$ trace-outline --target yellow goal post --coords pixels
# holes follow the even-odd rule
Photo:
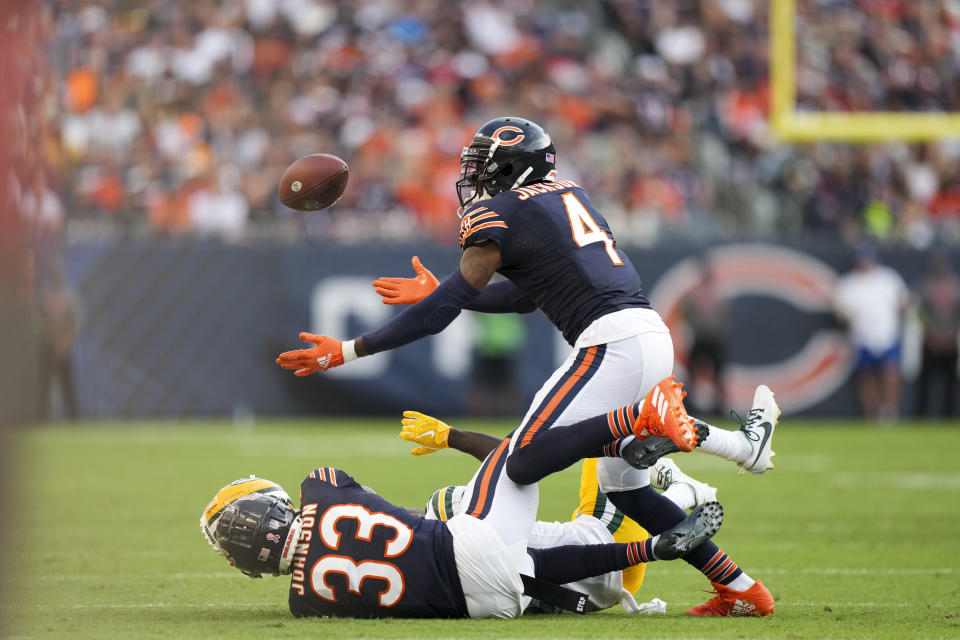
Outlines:
[[[783,140],[794,142],[837,141],[855,143],[880,142],[896,140],[911,141],[924,141],[960,137],[960,113],[950,112],[809,112],[797,110],[795,78],[796,62],[796,13],[795,0],[770,0],[770,47],[771,125],[775,134]]]

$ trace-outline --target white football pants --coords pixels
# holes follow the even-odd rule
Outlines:
[[[662,330],[652,330],[609,343],[574,349],[566,360],[543,385],[536,395],[521,425],[483,463],[467,487],[460,512],[486,521],[500,536],[521,571],[530,563],[525,549],[536,518],[539,497],[537,484],[519,485],[509,479],[505,471],[506,459],[515,448],[533,440],[540,430],[575,423],[639,401],[658,382],[671,374],[673,366],[673,344],[665,325]],[[600,458],[598,465],[599,487],[605,492],[636,489],[649,485],[649,471],[635,469],[618,458]]]

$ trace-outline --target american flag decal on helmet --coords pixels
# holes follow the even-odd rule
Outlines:
[[[546,162],[555,162],[555,155],[552,153],[545,153],[545,158]]]

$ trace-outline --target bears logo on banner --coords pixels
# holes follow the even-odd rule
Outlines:
[[[852,354],[842,330],[818,325],[812,316],[830,314],[837,275],[833,269],[812,256],[787,248],[768,245],[729,245],[710,251],[710,262],[718,291],[727,300],[750,297],[773,298],[794,308],[796,313],[811,315],[810,332],[800,348],[776,361],[757,363],[738,362],[737,353],[733,352],[725,374],[725,397],[728,405],[738,407],[750,406],[754,389],[759,383],[767,384],[776,394],[778,403],[784,411],[797,411],[810,407],[827,398],[843,385],[851,370]],[[678,263],[665,272],[651,292],[650,301],[670,327],[674,339],[677,364],[685,368],[692,337],[683,320],[682,303],[700,281],[700,267],[698,258],[689,258]]]

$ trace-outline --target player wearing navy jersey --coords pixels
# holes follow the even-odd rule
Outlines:
[[[456,569],[452,534],[438,522],[420,518],[364,489],[346,472],[330,468],[322,468],[311,472],[301,485],[301,517],[304,527],[294,555],[289,607],[295,616],[335,616],[368,617],[382,611],[393,617],[467,617],[468,613]]]
[[[530,450],[544,449],[531,466],[511,471],[505,463],[505,453],[512,439],[506,438],[486,457],[464,494],[462,510],[445,522],[418,517],[386,501],[340,470],[327,467],[313,470],[301,485],[301,509],[296,512],[283,490],[268,481],[234,483],[221,490],[206,509],[201,523],[206,538],[231,564],[250,576],[291,574],[290,609],[295,616],[397,617],[518,617],[529,602],[523,591],[573,582],[650,561],[675,559],[702,545],[720,526],[723,511],[716,501],[701,505],[674,528],[641,542],[594,544],[567,544],[545,548],[529,548],[536,510],[536,481],[610,445],[630,431],[611,414],[552,430],[539,438]],[[662,424],[683,419],[679,412],[663,415],[647,411],[638,422],[658,431]]]
[[[626,255],[616,249],[607,222],[593,209],[586,191],[571,181],[546,182],[503,192],[488,200],[466,207],[461,221],[460,242],[464,250],[493,243],[500,255],[500,264],[497,270],[542,311],[562,333],[567,342],[573,344],[593,322],[606,315],[625,309],[647,310],[651,307],[641,291],[640,278]]]
[[[276,362],[301,377],[443,331],[464,308],[484,312],[529,312],[541,308],[573,348],[568,358],[540,388],[520,426],[513,434],[504,458],[516,467],[533,457],[524,449],[547,431],[638,401],[673,370],[673,347],[668,329],[643,295],[637,271],[619,248],[605,219],[592,205],[586,191],[573,182],[555,179],[556,150],[549,135],[539,125],[519,117],[498,118],[482,125],[461,153],[461,178],[456,184],[462,212],[460,239],[463,252],[458,270],[434,287],[412,287],[428,296],[407,295],[408,284],[420,284],[422,279],[381,279],[378,291],[392,302],[415,302],[382,327],[345,343],[330,337],[301,333],[300,338],[317,346],[282,353]],[[683,512],[651,489],[648,468],[659,454],[696,448],[736,462],[758,476],[772,466],[771,438],[779,411],[768,388],[760,387],[749,421],[738,431],[726,431],[702,423],[647,446],[645,453],[632,461],[646,468],[636,468],[618,456],[638,444],[629,437],[597,465],[598,484],[613,504],[653,534],[683,519]],[[687,559],[714,583],[724,606],[690,610],[692,614],[773,613],[773,601],[766,589],[742,571],[712,542]],[[506,280],[490,283],[496,272]],[[735,605],[748,600],[753,608]]]

